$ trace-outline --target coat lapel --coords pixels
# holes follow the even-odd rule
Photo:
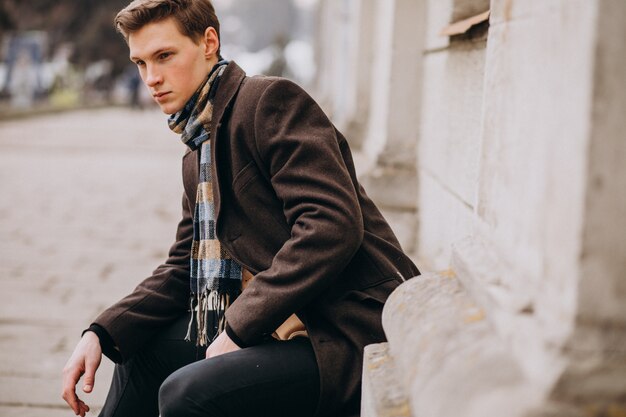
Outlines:
[[[235,63],[231,62],[227,67],[223,75],[215,97],[212,122],[211,123],[211,150],[212,166],[213,190],[216,218],[216,232],[221,210],[220,185],[221,187],[217,166],[218,162],[216,157],[218,148],[221,146],[219,133],[226,110],[234,99],[246,75],[244,71]]]
[[[195,197],[199,179],[199,171],[198,154],[187,149],[187,151],[183,157],[182,171],[184,191],[190,203],[195,205]]]

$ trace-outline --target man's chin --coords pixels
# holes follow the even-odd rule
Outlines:
[[[169,115],[177,113],[183,107],[179,108],[175,107],[177,106],[167,105],[160,105],[159,107],[164,114]]]

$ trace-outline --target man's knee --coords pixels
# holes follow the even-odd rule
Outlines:
[[[172,417],[188,415],[187,407],[188,398],[189,400],[187,381],[177,376],[175,372],[164,381],[160,387],[158,397],[159,409],[161,417]]]
[[[202,382],[195,380],[188,374],[179,370],[168,377],[162,384],[159,390],[159,409],[161,417],[179,417],[202,416],[218,417],[222,415],[219,412],[214,406],[210,390],[206,390],[202,389]]]

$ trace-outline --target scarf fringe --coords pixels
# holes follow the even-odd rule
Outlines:
[[[208,322],[209,314],[213,314],[213,323],[214,337],[209,341],[212,342],[224,330],[226,322],[225,311],[230,305],[233,298],[230,293],[220,293],[214,290],[206,290],[200,294],[199,300],[196,294],[192,294],[190,301],[190,320],[188,326],[187,333],[185,337],[185,341],[191,341],[191,336],[194,320],[196,323],[196,330],[197,334],[196,341],[196,346],[207,346],[209,342]]]

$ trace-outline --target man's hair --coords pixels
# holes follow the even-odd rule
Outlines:
[[[117,14],[114,21],[117,30],[127,41],[130,34],[137,31],[147,24],[173,17],[181,33],[190,38],[196,43],[200,41],[208,27],[213,27],[220,38],[219,22],[212,4],[210,0],[134,0]]]

